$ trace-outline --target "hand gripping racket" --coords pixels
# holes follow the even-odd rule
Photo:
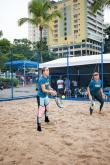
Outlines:
[[[63,102],[61,98],[59,97],[58,96],[56,92],[55,94],[51,94],[54,98],[57,106],[60,108],[64,108]]]

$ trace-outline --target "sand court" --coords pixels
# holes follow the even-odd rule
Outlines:
[[[60,110],[52,99],[50,102],[50,114],[49,112],[50,124],[44,123],[44,117],[42,123],[42,132],[37,132],[36,127],[36,117],[37,109],[36,98],[20,100],[15,101],[5,102],[0,102],[0,165],[38,165],[42,164],[47,165],[91,165],[110,165],[110,103],[105,103],[102,114],[98,114],[97,111],[99,105],[96,102],[96,109],[91,117],[89,114],[89,102],[69,101],[64,101],[64,108]]]

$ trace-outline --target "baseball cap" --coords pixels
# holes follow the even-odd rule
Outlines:
[[[47,67],[43,67],[42,70],[42,72],[50,69]]]

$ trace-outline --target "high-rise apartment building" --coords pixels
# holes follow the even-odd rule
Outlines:
[[[62,18],[55,18],[50,24],[52,30],[49,30],[48,37],[48,43],[50,50],[58,54],[58,57],[64,57],[67,55],[67,51],[70,56],[90,55],[97,54],[101,53],[101,43],[103,40],[104,17],[103,10],[98,10],[96,14],[94,16],[91,12],[90,7],[93,1],[94,0],[61,0],[63,1],[59,1],[54,4],[52,9],[50,12],[55,10],[59,10],[62,14]]]

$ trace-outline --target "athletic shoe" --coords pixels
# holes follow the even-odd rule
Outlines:
[[[99,110],[99,114],[102,114],[102,112],[103,111]]]
[[[90,115],[92,115],[93,111],[93,110],[90,106]]]
[[[45,122],[49,123],[50,121],[48,117],[49,116],[45,117]]]
[[[37,131],[42,131],[41,126],[41,124],[38,124],[37,127]]]

